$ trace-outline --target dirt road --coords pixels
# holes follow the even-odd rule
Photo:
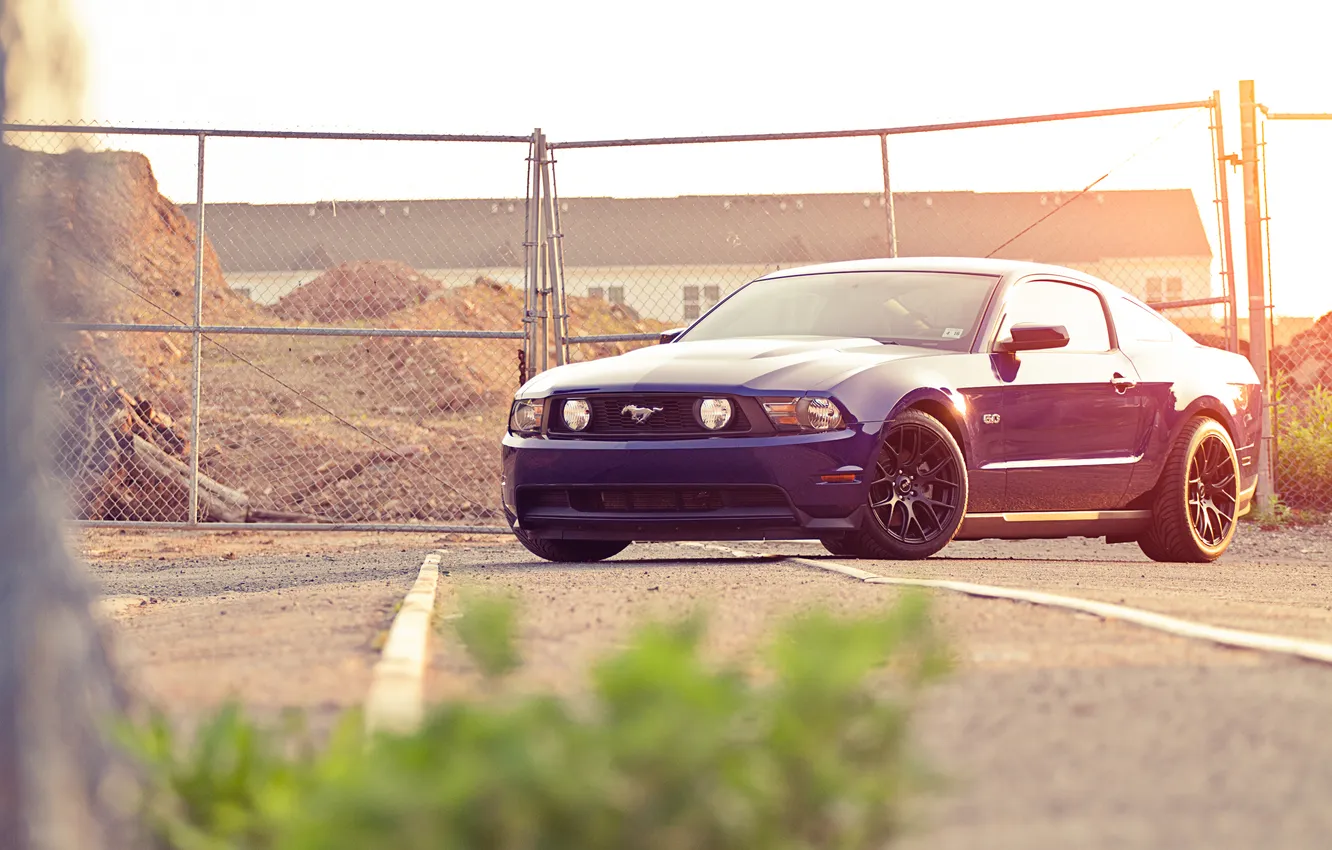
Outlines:
[[[947,792],[921,803],[919,830],[904,846],[912,848],[1218,847],[1322,847],[1332,827],[1331,667],[1181,639],[1120,622],[1022,604],[939,593],[934,610],[955,651],[958,671],[930,693],[916,727],[923,751],[953,781]],[[109,594],[146,594],[162,600],[117,614],[118,631],[135,675],[181,714],[203,709],[231,693],[260,710],[302,705],[329,717],[363,699],[377,640],[432,542],[397,538],[325,554],[251,547],[232,559],[106,560],[93,567]],[[674,545],[636,546],[605,565],[544,565],[510,542],[483,541],[446,548],[438,607],[455,614],[461,593],[486,588],[512,592],[521,600],[524,664],[512,687],[577,693],[590,663],[620,645],[643,618],[674,618],[701,607],[710,612],[709,654],[757,665],[752,653],[780,617],[818,605],[844,613],[889,606],[898,592],[778,558],[741,558]],[[1226,625],[1332,641],[1332,528],[1266,533],[1246,529],[1232,553],[1210,566],[1157,565],[1143,559],[1134,547],[1083,541],[957,544],[927,562],[857,562],[857,566],[883,575],[935,577],[1056,591]],[[433,702],[475,691],[479,678],[446,630],[435,643],[426,685]],[[817,545],[751,544],[747,550],[828,558]]]

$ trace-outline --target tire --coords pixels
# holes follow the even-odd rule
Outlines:
[[[620,553],[631,544],[626,541],[614,541],[543,539],[531,537],[520,530],[514,529],[514,535],[524,547],[537,556],[549,561],[567,563],[588,563],[600,561],[610,558]]]
[[[965,460],[955,438],[938,420],[922,411],[909,408],[887,426],[877,455],[871,467],[867,515],[859,531],[847,537],[845,542],[864,558],[910,560],[927,558],[945,547],[957,532],[965,515],[969,489]]]
[[[1167,562],[1205,563],[1216,560],[1230,545],[1238,526],[1239,462],[1229,433],[1216,420],[1200,417],[1188,422],[1171,450],[1154,497],[1151,524],[1138,542],[1142,551],[1153,560]]]
[[[1140,548],[1150,559],[1160,562],[1170,562],[1175,560],[1171,556],[1169,551],[1157,539],[1150,530],[1140,537],[1137,542]]]
[[[859,558],[860,554],[853,535],[845,535],[840,537],[819,539],[821,543],[828,552],[834,556],[845,558]]]

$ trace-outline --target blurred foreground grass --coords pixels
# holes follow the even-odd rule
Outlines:
[[[160,846],[190,850],[221,848],[494,848],[716,850],[735,848],[881,848],[901,832],[909,796],[929,784],[930,776],[913,757],[908,722],[921,687],[947,669],[946,653],[931,626],[924,597],[910,594],[883,615],[843,620],[819,611],[786,622],[768,648],[766,673],[756,678],[712,666],[700,656],[703,618],[644,627],[629,647],[596,666],[588,695],[573,702],[549,696],[507,696],[495,686],[482,698],[437,706],[416,734],[365,739],[358,718],[348,717],[330,741],[316,747],[298,726],[262,729],[234,707],[223,709],[186,742],[161,716],[125,730],[125,741],[151,773],[144,811]],[[496,597],[470,600],[455,630],[493,686],[518,666],[512,602]]]

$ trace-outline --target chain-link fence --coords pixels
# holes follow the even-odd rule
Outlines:
[[[892,256],[989,256],[1059,264],[1097,275],[1156,305],[1197,339],[1221,348],[1236,348],[1224,182],[1218,181],[1217,104],[1215,100],[1043,117],[835,133],[551,143],[558,165],[571,359],[598,357],[644,343],[661,330],[688,324],[738,286],[774,269],[823,261]],[[590,305],[600,303],[638,325],[637,334],[617,337],[590,318]]]
[[[1332,512],[1332,281],[1324,257],[1327,197],[1332,196],[1332,170],[1327,163],[1327,151],[1332,149],[1332,114],[1281,113],[1263,107],[1258,119],[1258,144],[1262,166],[1262,219],[1268,226],[1267,256],[1268,293],[1267,334],[1273,409],[1275,493],[1286,507],[1305,511]]]
[[[1219,109],[1216,100],[942,126],[759,137],[548,143],[539,131],[528,137],[398,136],[6,125],[5,137],[21,157],[39,283],[62,339],[50,366],[59,464],[79,518],[88,523],[216,523],[288,528],[503,530],[497,510],[499,441],[512,392],[528,374],[561,362],[617,354],[693,320],[739,285],[775,268],[821,261],[888,256],[991,256],[1058,263],[1096,274],[1156,304],[1199,340],[1226,348],[1236,345],[1224,182],[1217,182]]]
[[[67,483],[75,517],[93,524],[203,522],[273,527],[413,528],[435,530],[502,530],[493,502],[499,485],[496,440],[524,368],[526,209],[523,175],[532,139],[524,137],[410,137],[127,130],[7,125],[6,140],[19,158],[39,286],[61,338],[49,362],[58,471]],[[496,200],[434,200],[485,195]]]

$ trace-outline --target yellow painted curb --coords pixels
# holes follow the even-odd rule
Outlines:
[[[420,726],[424,713],[423,681],[442,552],[436,551],[425,557],[418,576],[392,623],[380,658],[373,668],[371,685],[366,699],[364,717],[368,733],[385,732],[399,734],[410,733]]]

